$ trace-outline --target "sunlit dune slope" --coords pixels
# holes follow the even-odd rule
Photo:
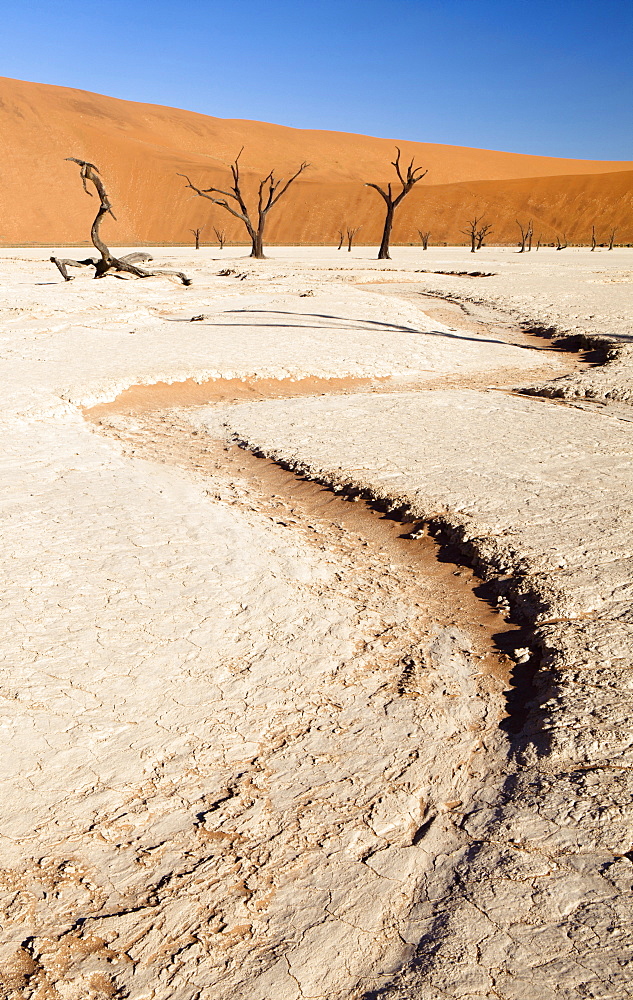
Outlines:
[[[340,226],[362,225],[358,238],[362,243],[378,240],[383,206],[378,194],[364,186],[365,181],[387,182],[391,177],[395,141],[345,133],[300,130],[259,122],[217,119],[182,110],[130,102],[76,90],[0,78],[0,123],[4,140],[0,154],[0,240],[5,244],[32,242],[59,244],[85,241],[96,205],[82,191],[76,166],[63,159],[71,155],[97,163],[108,186],[118,219],[104,224],[104,234],[114,243],[143,242],[154,243],[189,242],[191,228],[204,225],[203,239],[211,239],[214,225],[225,229],[230,240],[245,240],[244,228],[219,208],[193,196],[177,173],[189,173],[200,185],[227,184],[227,163],[241,149],[246,192],[252,194],[255,178],[273,167],[286,175],[306,159],[312,165],[270,217],[268,239],[280,243],[330,243]],[[428,167],[428,174],[403,204],[397,217],[393,242],[417,241],[417,228],[431,230],[433,242],[465,242],[462,231],[470,214],[483,214],[494,227],[492,241],[513,242],[518,232],[515,218],[531,216],[544,242],[564,232],[570,241],[587,241],[594,222],[599,240],[615,225],[619,242],[633,242],[633,162],[571,160],[402,141],[402,155]]]

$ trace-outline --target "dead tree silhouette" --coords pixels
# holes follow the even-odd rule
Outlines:
[[[418,229],[418,233],[421,240],[423,250],[427,250],[430,236],[430,231],[422,231]]]
[[[257,211],[257,224],[253,222],[241,191],[240,179],[239,160],[244,148],[243,146],[235,160],[230,166],[233,182],[229,191],[212,186],[206,189],[201,189],[192,183],[187,174],[178,174],[186,179],[187,185],[199,196],[204,197],[228,211],[232,215],[242,221],[246,228],[252,243],[251,257],[264,260],[263,243],[264,230],[269,211],[274,207],[290,186],[310,164],[303,162],[294,174],[284,183],[283,179],[276,180],[272,169],[259,183]],[[233,207],[227,199],[233,200],[238,208]],[[221,198],[212,197],[216,194],[224,197]]]
[[[486,236],[491,232],[493,228],[492,224],[485,224],[478,229],[476,233],[476,249],[479,250],[483,247]]]
[[[136,265],[140,262],[152,259],[150,255],[140,252],[135,253],[119,258],[114,257],[100,235],[100,226],[104,215],[109,213],[116,221],[109,198],[97,167],[93,164],[70,156],[66,159],[79,165],[83,187],[87,194],[92,195],[87,186],[87,180],[93,184],[99,196],[100,206],[91,228],[91,237],[94,247],[101,253],[101,258],[76,261],[53,257],[49,258],[56,266],[66,281],[73,280],[67,271],[67,266],[95,266],[95,278],[101,278],[111,271],[128,273],[141,278],[155,276],[159,274],[175,275],[187,286],[193,282],[181,272],[163,269],[149,271]]]
[[[530,219],[526,227],[516,219],[516,223],[520,229],[521,235],[520,248],[519,252],[522,253],[526,251],[526,244],[528,252],[532,250],[533,227],[533,223]]]
[[[341,250],[343,245],[344,239],[344,234],[343,229],[338,229],[337,234],[339,238],[339,242],[337,248],[337,250]]]
[[[352,247],[354,238],[363,226],[357,226],[355,227],[347,227],[346,231],[347,235],[347,246],[348,252],[351,252]]]
[[[608,250],[612,250],[613,248],[616,230],[617,229],[613,228],[610,231],[609,235]]]
[[[392,163],[401,186],[401,192],[394,198],[391,182],[387,186],[387,190],[374,183],[368,183],[364,185],[375,189],[385,201],[386,207],[386,215],[381,243],[377,259],[390,259],[390,238],[395,210],[404,198],[411,190],[415,184],[427,174],[428,170],[421,173],[422,167],[414,167],[414,158],[407,168],[406,176],[403,176],[400,165],[401,150],[396,146],[397,156]]]
[[[565,234],[563,234],[562,242],[559,235],[556,236],[557,245],[556,246],[556,250],[560,251],[568,247],[567,239]]]
[[[226,242],[226,234],[225,230],[220,230],[214,226],[214,231],[219,244],[219,249],[222,250]]]
[[[471,245],[470,252],[474,253],[477,249],[478,227],[483,218],[483,215],[478,217],[474,215],[473,219],[469,220],[467,224],[467,228],[460,230],[461,232],[469,237]]]
[[[195,241],[195,249],[199,251],[200,245],[200,235],[205,227],[199,227],[195,229],[188,230],[194,235]]]

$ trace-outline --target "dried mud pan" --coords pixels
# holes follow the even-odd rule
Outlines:
[[[629,723],[633,706],[631,671],[631,521],[626,511],[633,464],[633,437],[629,420],[491,392],[422,391],[389,395],[283,401],[236,406],[223,415],[225,430],[244,445],[352,494],[396,499],[401,510],[430,524],[433,532],[456,544],[521,620],[536,625],[529,638],[533,658],[517,665],[516,672],[533,671],[533,703],[519,708],[519,735],[508,745],[509,767],[477,789],[456,824],[463,838],[451,862],[458,878],[441,889],[418,886],[418,912],[426,923],[411,970],[381,995],[424,996],[573,996],[581,984],[587,995],[626,995],[632,944],[630,918],[633,735]],[[216,432],[217,411],[199,418]],[[531,977],[537,977],[539,994],[528,992]]]
[[[463,251],[397,251],[385,267],[361,252],[350,260],[328,250],[279,251],[259,268],[240,260],[244,281],[219,277],[208,255],[170,254],[194,273],[196,285],[184,290],[166,280],[53,283],[46,267],[2,253],[2,315],[4,624],[2,846],[2,989],[11,1000],[144,998],[284,1000],[375,998],[617,998],[631,995],[631,923],[631,586],[629,503],[633,441],[629,407],[520,396],[538,380],[601,378],[610,366],[588,369],[509,327],[520,321],[590,338],[624,330],[627,284],[609,279],[631,267],[631,255],[547,256],[535,262],[501,250],[478,258],[485,280],[427,272],[473,269]],[[330,509],[311,509],[279,480],[259,479],[255,460],[224,451],[236,442],[325,484],[352,500],[365,496],[413,522],[404,534],[428,528],[454,559],[474,565],[500,615],[518,619],[512,678],[471,612],[460,581],[422,573]],[[496,329],[475,312],[492,307],[503,317]],[[99,405],[89,422],[78,408]]]

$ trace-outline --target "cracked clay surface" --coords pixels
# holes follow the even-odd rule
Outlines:
[[[631,882],[633,877],[630,486],[633,431],[627,407],[579,405],[516,394],[538,381],[591,376],[567,358],[426,313],[413,288],[472,304],[472,280],[416,273],[471,263],[463,250],[422,253],[404,248],[386,268],[361,251],[351,262],[332,251],[286,251],[248,271],[245,282],[216,277],[221,262],[180,250],[168,256],[194,271],[193,288],[183,289],[167,280],[56,283],[34,250],[1,252],[3,604],[0,989],[3,1000],[168,1000],[354,1000],[398,997],[419,1000],[518,1000],[632,996]],[[346,527],[300,509],[284,495],[267,495],[222,456],[234,441],[343,489],[405,509],[477,568],[504,615],[522,621],[511,679],[485,667],[487,650],[431,579],[394,562]],[[626,312],[632,251],[581,258],[489,251],[484,302],[546,324],[574,304],[581,333],[604,336],[608,320],[589,322],[610,300],[614,330]],[[111,413],[90,424],[79,407],[106,402],[131,385],[209,379],[364,379],[375,385],[311,395],[142,413]],[[409,282],[386,292],[363,281]]]

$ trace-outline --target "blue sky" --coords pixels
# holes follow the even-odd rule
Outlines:
[[[181,107],[220,117],[257,119],[298,127],[349,131],[381,136],[577,158],[633,159],[633,0],[316,0],[306,3],[283,0],[186,0],[182,3],[159,0],[108,0],[103,5],[67,0],[1,0],[0,73],[5,76],[84,89],[127,99]]]

